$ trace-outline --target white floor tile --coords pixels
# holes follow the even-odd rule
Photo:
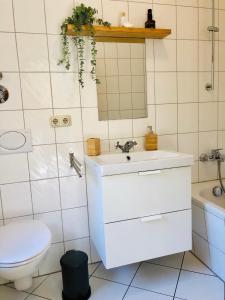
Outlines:
[[[110,269],[109,270],[105,269],[104,265],[102,263],[101,266],[95,271],[93,275],[104,279],[114,281],[123,284],[129,285],[139,266],[139,264],[133,264],[116,268]]]
[[[159,265],[171,267],[176,268],[180,268],[182,263],[183,255],[183,253],[179,253],[175,254],[158,258],[147,261],[150,263],[158,264]]]
[[[186,271],[182,271],[180,277],[176,293],[176,297],[191,300],[198,300],[202,299],[207,300],[224,300],[224,283],[216,277],[200,274],[195,273]]]
[[[135,287],[143,288],[152,291],[164,294],[173,296],[175,291],[176,286],[179,273],[179,270],[152,264],[146,263],[144,263],[140,268],[137,273],[131,285]]]
[[[88,267],[89,272],[89,276],[91,276],[96,269],[98,267],[100,263],[91,263],[93,264],[89,264]]]
[[[27,290],[26,291],[26,292],[31,293],[40,286],[43,281],[48,277],[46,276],[42,276],[34,278],[33,277],[33,282],[32,287]],[[15,289],[14,284],[15,283],[11,283],[7,284],[7,286]]]
[[[38,297],[40,296],[31,295],[27,298],[25,299],[28,300],[42,300],[47,298]]]
[[[61,273],[57,273],[55,274],[49,275],[49,276],[40,287],[39,287],[32,293],[36,295],[54,300],[61,300],[62,298],[62,280]]]
[[[171,300],[174,298],[160,294],[158,294],[144,290],[131,287],[128,291],[124,299],[125,300]]]
[[[29,295],[26,293],[17,291],[14,289],[9,287],[3,286],[1,286],[0,289],[0,299],[3,300],[23,300]]]
[[[119,284],[105,280],[92,277],[90,280],[90,282],[92,294],[90,298],[90,300],[101,300],[105,299],[110,300],[122,300],[123,297],[127,289],[127,286]]]
[[[190,252],[186,252],[185,255],[182,267],[183,270],[185,270],[197,272],[205,274],[214,275],[212,271],[209,269],[202,263],[192,254]]]

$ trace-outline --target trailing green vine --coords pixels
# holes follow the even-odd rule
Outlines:
[[[68,71],[71,66],[71,56],[70,39],[73,42],[77,50],[78,59],[79,63],[79,82],[82,87],[84,87],[84,83],[83,74],[85,70],[85,60],[84,56],[85,42],[83,35],[82,37],[83,26],[87,27],[84,29],[88,29],[91,41],[91,61],[90,59],[91,66],[91,70],[90,72],[93,80],[97,83],[100,81],[96,78],[96,57],[97,53],[96,46],[96,42],[94,36],[94,24],[110,27],[111,24],[100,19],[95,17],[97,10],[91,7],[87,7],[83,4],[82,4],[73,8],[73,12],[71,16],[66,18],[63,23],[61,27],[62,45],[62,54],[59,64],[63,64]],[[74,36],[70,38],[67,34],[67,27],[69,24],[73,25]]]

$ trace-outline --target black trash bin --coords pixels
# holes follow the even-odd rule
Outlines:
[[[91,290],[89,285],[88,262],[88,258],[87,254],[81,251],[70,250],[65,253],[61,258],[60,262],[62,270],[62,275],[63,287],[62,296],[63,300],[88,300],[91,294]]]

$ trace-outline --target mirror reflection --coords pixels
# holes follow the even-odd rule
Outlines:
[[[147,117],[146,82],[145,55],[145,44],[121,43],[114,43],[102,42],[97,44],[98,53],[97,56],[97,61],[96,74],[100,82],[97,86],[98,102],[99,120],[109,120],[141,118]]]

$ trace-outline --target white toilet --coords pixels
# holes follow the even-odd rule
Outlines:
[[[38,265],[46,253],[50,246],[51,240],[51,233],[46,225],[38,221],[25,221],[21,222],[13,222],[5,226],[0,227],[0,277],[7,280],[14,281],[15,287],[18,290],[26,290],[32,286],[32,277],[36,270]]]

